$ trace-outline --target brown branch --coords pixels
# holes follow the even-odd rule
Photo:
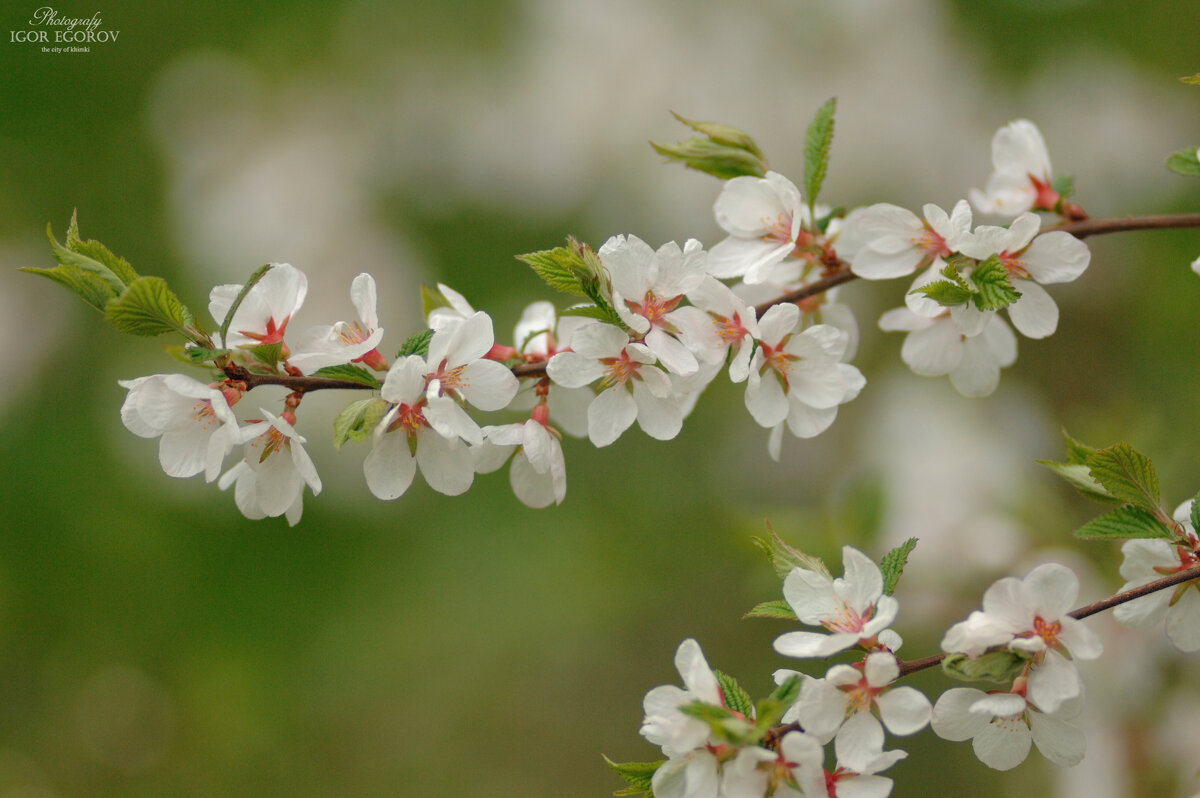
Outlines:
[[[1119,605],[1145,596],[1195,579],[1200,578],[1200,565],[1195,565],[1146,584],[1114,595],[1108,598],[1091,603],[1068,613],[1070,617],[1080,620]],[[900,672],[899,678],[938,665],[946,657],[944,653],[913,660],[899,662]]]
[[[1048,228],[1042,232],[1065,231],[1079,238],[1108,233],[1158,229],[1172,229],[1200,227],[1200,213],[1095,219],[1066,222]],[[232,364],[223,369],[228,378],[246,382],[247,390],[262,385],[277,385],[301,392],[338,388],[359,390],[372,388],[368,385],[334,378],[258,374]],[[772,306],[785,303],[798,303],[854,280],[859,279],[844,262],[831,259],[828,263],[830,270],[824,277],[778,298],[754,307],[759,318]],[[516,377],[540,378],[545,376],[546,359],[517,364],[512,370]]]

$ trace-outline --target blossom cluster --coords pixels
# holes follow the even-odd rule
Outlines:
[[[1041,285],[1072,280],[1087,267],[1088,249],[1065,231],[1044,231],[1032,209],[1064,212],[1061,198],[1050,186],[1050,165],[1040,135],[1032,124],[1021,120],[999,131],[993,144],[994,173],[986,191],[970,195],[978,210],[1017,215],[1009,227],[973,226],[970,205],[963,199],[950,214],[927,204],[923,216],[883,203],[852,210],[844,219],[804,199],[794,182],[776,172],[727,179],[714,205],[715,218],[727,235],[707,252],[696,239],[654,247],[632,235],[614,235],[595,253],[581,246],[571,266],[556,273],[557,287],[592,301],[558,312],[549,302],[534,302],[522,314],[509,345],[496,342],[493,319],[446,285],[428,293],[427,331],[408,340],[391,363],[382,353],[375,282],[368,273],[355,277],[350,294],[359,318],[291,333],[288,326],[305,301],[305,274],[287,264],[273,264],[256,283],[218,286],[210,294],[209,311],[224,333],[211,337],[196,361],[224,372],[209,384],[178,375],[159,375],[121,383],[130,391],[121,417],[133,432],[148,437],[161,436],[160,455],[167,474],[217,479],[225,455],[243,446],[244,458],[218,478],[222,489],[235,484],[237,505],[248,518],[285,515],[292,524],[301,516],[304,485],[317,494],[322,485],[295,424],[305,385],[292,390],[278,416],[261,407],[259,416],[240,426],[231,410],[249,389],[238,374],[278,377],[277,385],[316,375],[346,380],[345,387],[377,387],[377,400],[352,404],[334,424],[351,431],[338,439],[371,439],[363,470],[367,486],[378,499],[395,499],[408,491],[418,471],[432,489],[453,496],[468,490],[475,476],[509,466],[510,482],[518,499],[534,508],[562,502],[567,489],[562,435],[585,437],[598,448],[611,444],[634,424],[656,440],[674,439],[704,388],[724,369],[732,382],[744,384],[744,405],[755,422],[768,430],[768,453],[778,460],[785,432],[804,439],[822,433],[866,384],[852,360],[859,332],[852,311],[836,301],[836,289],[814,287],[823,278],[839,272],[867,279],[902,277],[922,268],[902,306],[883,315],[881,328],[908,332],[901,355],[917,374],[946,374],[965,395],[989,394],[1016,355],[1015,337],[999,310],[1027,337],[1045,337],[1057,326],[1057,307]],[[471,414],[509,409],[525,414],[515,422],[482,425]]]

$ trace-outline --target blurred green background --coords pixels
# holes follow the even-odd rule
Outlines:
[[[711,662],[762,695],[785,662],[769,645],[787,625],[738,619],[752,604],[778,596],[778,582],[749,542],[768,518],[783,535],[836,564],[847,541],[878,554],[911,534],[920,536],[897,623],[910,657],[935,651],[941,628],[969,611],[992,577],[1029,568],[1043,545],[1083,573],[1085,601],[1117,587],[1115,551],[1071,544],[1066,534],[1093,512],[1032,464],[1059,455],[1058,426],[1097,446],[1125,439],[1155,458],[1172,504],[1194,494],[1199,280],[1186,265],[1200,253],[1200,233],[1167,232],[1093,241],[1090,271],[1054,292],[1064,313],[1056,336],[1026,341],[995,396],[973,402],[899,364],[900,339],[876,331],[877,313],[900,302],[902,284],[849,286],[841,296],[858,310],[867,389],[818,440],[788,440],[778,466],[724,377],[712,386],[677,441],[658,444],[633,431],[605,450],[567,442],[569,496],[561,507],[531,512],[512,498],[505,472],[479,478],[466,497],[443,498],[420,483],[391,505],[372,500],[361,480],[362,447],[333,451],[328,423],[337,402],[306,401],[299,423],[327,486],[299,523],[243,521],[228,493],[160,473],[155,446],[120,426],[121,379],[176,369],[157,341],[122,339],[68,293],[15,268],[52,265],[42,231],[49,220],[60,238],[75,207],[84,237],[99,238],[143,273],[164,275],[199,317],[213,283],[240,281],[264,261],[289,261],[310,275],[304,325],[347,316],[349,281],[362,270],[378,277],[388,350],[420,327],[417,284],[443,281],[492,314],[504,339],[526,302],[553,297],[512,255],[557,245],[568,232],[598,246],[615,233],[716,244],[716,180],[662,164],[645,142],[683,138],[667,111],[736,124],[754,133],[776,169],[800,180],[804,125],[826,97],[838,95],[838,131],[825,201],[950,205],[988,178],[991,133],[1013,118],[1031,117],[1046,135],[1056,172],[1076,175],[1077,200],[1094,215],[1183,211],[1200,207],[1200,184],[1166,172],[1165,155],[1200,142],[1200,91],[1175,79],[1199,71],[1194,2],[933,2],[461,0],[279,4],[128,2],[53,7],[63,16],[100,16],[119,39],[82,53],[49,53],[6,36],[0,54],[0,365],[7,377],[0,404],[0,797],[187,796],[605,795],[622,786],[600,759],[653,760],[658,752],[636,736],[646,690],[678,679],[670,663],[680,640],[696,636]],[[1185,660],[1171,656],[1157,634],[1130,636],[1099,622],[1121,667],[1090,669],[1089,760],[1070,772],[1047,767],[1038,756],[1000,776],[929,732],[895,743],[912,754],[892,770],[898,794],[1192,795],[1200,744]],[[28,30],[37,4],[7,3],[0,30]]]

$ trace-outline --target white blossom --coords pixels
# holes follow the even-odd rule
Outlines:
[[[240,511],[250,520],[286,515],[289,525],[295,525],[301,518],[303,488],[307,484],[315,496],[321,492],[322,484],[311,459],[303,447],[305,439],[298,434],[289,420],[260,409],[265,420],[249,424],[242,432],[245,448],[245,458],[220,477],[219,486],[223,491],[236,482],[235,501]]]
[[[940,696],[933,709],[931,725],[936,734],[946,740],[959,741],[972,740],[974,752],[981,762],[996,770],[1008,770],[1023,762],[1033,744],[1048,759],[1058,765],[1071,766],[1079,763],[1085,755],[1086,741],[1083,732],[1071,722],[1082,710],[1082,696],[1066,701],[1054,712],[1041,711],[1019,694],[1005,692],[989,694],[974,688],[951,688]]]
[[[703,745],[709,739],[710,731],[708,723],[680,712],[680,707],[698,701],[721,707],[723,703],[720,686],[695,639],[686,639],[677,648],[674,663],[684,685],[682,689],[673,685],[656,686],[646,694],[643,703],[645,716],[639,733],[653,744],[660,746],[667,756],[672,757],[684,755]]]
[[[612,443],[636,421],[646,434],[660,440],[669,440],[677,435],[682,425],[682,408],[673,394],[672,384],[667,374],[656,366],[657,359],[645,345],[631,341],[626,333],[612,325],[593,323],[577,329],[570,339],[571,351],[557,353],[547,364],[547,373],[553,382],[567,388],[580,388],[600,380],[599,391],[588,407],[588,436],[595,446],[604,446]]]
[[[838,240],[838,253],[850,262],[851,270],[860,277],[867,279],[888,279],[907,275],[924,266],[942,268],[942,259],[958,251],[970,235],[971,211],[964,199],[958,203],[949,215],[937,205],[928,204],[923,207],[924,219],[899,206],[882,203],[854,210],[847,218]]]
[[[982,330],[977,334],[969,337],[964,334],[948,312],[934,318],[919,315],[906,306],[885,312],[878,323],[881,330],[907,332],[901,351],[902,360],[917,374],[928,376],[949,375],[951,382],[958,391],[967,396],[978,397],[990,395],[998,385],[1001,369],[1015,363],[1017,352],[1016,337],[1006,323],[994,313],[984,314]]]
[[[1024,578],[1006,577],[995,582],[984,594],[982,611],[974,611],[967,619],[952,626],[943,637],[942,647],[945,651],[978,657],[991,647],[1003,646],[1032,656],[1033,665],[1028,677],[1028,697],[1041,711],[1054,712],[1065,701],[1081,694],[1082,686],[1077,670],[1065,655],[1084,660],[1097,658],[1103,650],[1099,638],[1081,622],[1068,615],[1078,593],[1078,579],[1070,569],[1055,563],[1046,563],[1037,567]]]
[[[208,482],[217,478],[224,458],[235,446],[243,442],[236,419],[223,392],[184,375],[175,374],[144,377],[118,383],[129,391],[121,410],[122,421],[131,432],[142,437],[160,437],[159,460],[164,472],[173,477],[189,477],[203,471]]]
[[[361,360],[373,368],[386,368],[386,361],[377,350],[384,332],[379,326],[377,310],[377,291],[374,278],[365,272],[355,277],[351,287],[351,300],[358,314],[358,322],[340,321],[333,325],[324,325],[311,328],[300,337],[287,362],[306,374],[310,374],[322,368]]]
[[[729,236],[710,249],[707,269],[716,278],[742,277],[749,284],[763,282],[774,267],[812,237],[804,229],[809,222],[808,211],[797,187],[787,178],[775,172],[768,172],[764,178],[744,176],[727,180],[714,206],[716,221]]]
[[[1152,627],[1164,621],[1167,638],[1175,647],[1185,652],[1200,651],[1200,582],[1185,582],[1173,589],[1161,590],[1117,606],[1114,610],[1115,619],[1124,625],[1141,629]],[[1199,563],[1200,542],[1190,521],[1193,500],[1188,500],[1175,509],[1174,519],[1182,528],[1184,544],[1161,539],[1137,539],[1127,541],[1122,548],[1124,559],[1119,572],[1126,581],[1120,592],[1136,588]]]
[[[226,339],[222,343],[216,335],[217,346],[245,348],[278,343],[282,344],[288,323],[304,302],[307,290],[307,278],[302,272],[289,264],[274,264],[246,293],[229,323]],[[242,285],[228,284],[214,287],[210,293],[209,312],[219,325],[223,323],[237,297],[243,289]],[[288,352],[285,344],[281,354],[286,357]]]
[[[894,619],[898,610],[898,602],[891,596],[883,595],[883,580],[879,567],[864,554],[851,546],[844,546],[843,551],[844,576],[834,579],[824,574],[802,568],[794,568],[785,579],[783,589],[784,596],[802,624],[825,627],[829,634],[800,631],[786,633],[775,640],[774,647],[781,655],[797,657],[825,657],[859,644],[873,645],[880,633],[884,632]]]
[[[474,451],[477,473],[487,473],[501,467],[511,455],[510,483],[518,499],[531,508],[541,508],[554,504],[561,504],[566,495],[566,480],[565,461],[557,431],[531,417],[525,423],[483,427],[484,443]]]
[[[991,143],[993,170],[984,192],[972,188],[968,195],[972,204],[982,212],[1014,217],[1030,209],[1053,210],[1060,197],[1051,187],[1051,166],[1045,142],[1040,132],[1032,122],[1022,119],[1013,122],[998,130]]]

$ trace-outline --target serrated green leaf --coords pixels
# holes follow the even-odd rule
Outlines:
[[[516,258],[527,265],[550,287],[561,292],[580,297],[588,296],[581,286],[588,273],[588,268],[578,250],[567,247],[558,247],[553,249],[517,255]]]
[[[970,276],[970,280],[978,290],[972,298],[978,310],[989,311],[1000,310],[1017,301],[1021,296],[1020,292],[1016,291],[1011,284],[1008,271],[1000,261],[998,256],[994,255],[976,265]]]
[[[770,537],[765,539],[753,537],[752,542],[765,553],[780,579],[784,579],[795,567],[815,572],[832,581],[832,575],[823,561],[819,558],[805,553],[785,542],[775,531],[769,521],[765,524]]]
[[[377,388],[382,387],[379,379],[367,369],[350,363],[320,368],[310,376],[323,377],[342,380],[351,383]]]
[[[624,325],[616,314],[609,309],[602,308],[595,305],[575,305],[559,312],[559,317],[572,316],[576,316],[595,319],[624,328]]]
[[[1159,485],[1157,476],[1150,459],[1133,449],[1129,444],[1123,442],[1098,451],[1087,457],[1086,462],[1092,477],[1116,498],[1147,510],[1154,511],[1159,509]]]
[[[426,329],[415,334],[406,339],[403,344],[397,355],[397,359],[413,355],[418,355],[425,358],[428,354],[429,344],[434,332],[432,329]]]
[[[964,304],[974,296],[974,292],[947,280],[938,280],[913,289],[909,292],[923,294],[944,307],[952,307]]]
[[[47,239],[51,246],[52,253],[57,261],[64,266],[74,267],[86,272],[92,273],[98,276],[108,284],[114,294],[118,295],[126,288],[127,284],[121,277],[105,264],[90,257],[58,243],[53,234],[51,226],[48,222],[46,230]],[[78,243],[77,230],[71,237]]]
[[[248,350],[254,360],[273,371],[276,369],[282,357],[282,341],[270,344],[265,344],[249,347]]]
[[[1200,492],[1193,499],[1190,511],[1190,520],[1193,530],[1200,532]]]
[[[1167,168],[1176,173],[1187,176],[1200,176],[1200,160],[1196,149],[1192,148],[1179,151],[1169,156],[1166,162]]]
[[[794,611],[788,603],[782,599],[762,602],[758,604],[743,616],[744,619],[753,618],[766,618],[786,620],[798,620]]]
[[[660,760],[652,762],[632,762],[616,763],[604,755],[605,762],[615,771],[630,785],[634,792],[623,790],[613,795],[628,795],[651,790],[652,779],[654,774],[666,760]]]
[[[1085,464],[1088,457],[1096,453],[1096,449],[1088,446],[1075,439],[1063,428],[1061,431],[1067,446],[1067,464]]]
[[[46,277],[66,287],[99,312],[103,313],[109,301],[115,298],[117,294],[108,281],[95,272],[87,271],[74,266],[59,265],[52,268],[24,267],[18,270]]]
[[[129,263],[113,253],[99,241],[81,239],[78,232],[77,215],[74,211],[67,232],[65,244],[67,249],[91,259],[101,264],[113,273],[126,285],[133,283],[139,276]]]
[[[836,98],[831,98],[818,110],[806,131],[804,152],[805,158],[805,188],[807,200],[811,210],[814,206],[827,172],[834,131],[834,115],[836,107]]]
[[[976,658],[970,658],[963,654],[949,654],[942,660],[941,667],[943,672],[952,678],[962,681],[986,681],[996,683],[1009,683],[1019,676],[1028,663],[1028,658],[1020,653],[1006,649],[987,652]]]
[[[1125,506],[1102,515],[1090,521],[1074,533],[1076,538],[1087,540],[1118,539],[1138,539],[1169,538],[1174,537],[1175,531],[1167,527],[1151,513],[1138,507]]]
[[[754,705],[750,696],[740,685],[734,677],[719,670],[713,670],[721,691],[725,706],[729,709],[748,718],[754,717]]]
[[[1037,460],[1038,463],[1045,466],[1060,476],[1085,497],[1094,500],[1107,503],[1124,504],[1122,500],[1114,497],[1098,482],[1091,475],[1090,470],[1086,465]]]
[[[377,396],[353,402],[346,406],[334,420],[334,445],[338,450],[348,440],[361,441],[374,431],[390,407],[389,403]]]
[[[880,567],[884,582],[884,594],[891,595],[901,575],[909,555],[916,546],[918,539],[914,537],[907,539],[904,543],[888,552],[881,560]]]
[[[138,278],[128,285],[119,296],[110,300],[105,308],[105,318],[122,332],[140,336],[154,336],[174,332],[190,337],[181,303],[162,278],[148,276]]]

